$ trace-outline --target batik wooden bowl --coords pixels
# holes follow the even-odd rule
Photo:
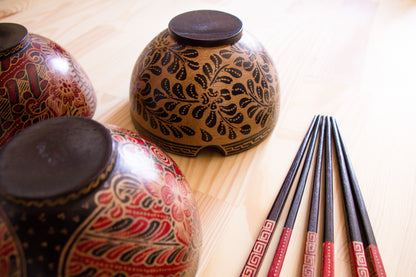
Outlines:
[[[0,276],[195,276],[197,268],[201,241],[200,222],[195,200],[189,185],[175,162],[158,147],[133,132],[113,126],[104,126],[91,119],[80,117],[61,117],[43,121],[25,129],[9,141],[0,151]]]
[[[92,117],[96,107],[96,97],[89,79],[84,71],[71,55],[60,46],[49,39],[38,35],[29,33],[24,26],[12,23],[0,23],[0,147],[19,131],[39,121],[54,117],[71,115],[78,116]]]
[[[234,16],[220,11],[203,11],[186,12],[170,20],[169,28],[163,31],[148,44],[137,60],[132,74],[130,88],[130,109],[133,122],[140,133],[154,141],[168,151],[181,155],[194,156],[203,148],[216,148],[225,155],[239,153],[260,143],[270,134],[276,124],[279,108],[279,85],[276,70],[271,59],[262,45],[250,35],[242,30],[242,22]]]

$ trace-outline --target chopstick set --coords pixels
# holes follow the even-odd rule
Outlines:
[[[296,188],[276,250],[268,273],[268,277],[280,276],[281,271],[305,188],[313,157],[315,151],[315,164],[305,245],[301,273],[302,277],[315,276],[317,268],[316,264],[318,245],[318,229],[321,189],[324,188],[324,209],[323,251],[321,275],[330,277],[335,276],[334,265],[333,175],[332,152],[332,141],[334,142],[342,188],[346,217],[346,224],[348,230],[352,275],[357,276],[386,276],[384,268],[362,195],[344,143],[341,137],[338,126],[334,118],[326,116],[315,116],[312,121],[294,159],[285,179],[242,270],[240,276],[256,276],[261,264],[291,188],[303,159],[303,164]],[[323,178],[325,183],[320,183]]]

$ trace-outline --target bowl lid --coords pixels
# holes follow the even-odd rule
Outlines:
[[[7,197],[15,199],[22,199],[41,200],[61,196],[73,192],[77,192],[81,189],[97,181],[113,161],[112,155],[113,151],[112,140],[110,133],[104,126],[93,120],[81,117],[60,117],[39,122],[23,130],[4,145],[0,152],[0,192]]]
[[[19,24],[13,23],[0,23],[0,52],[2,52],[10,50],[14,48],[24,41],[28,33],[28,30],[23,26]]]
[[[171,35],[180,43],[188,45],[211,47],[212,46],[217,46],[235,43],[242,37],[242,21],[235,16],[224,12],[211,10],[198,10],[184,13],[177,16],[172,19],[169,24],[169,30]]]

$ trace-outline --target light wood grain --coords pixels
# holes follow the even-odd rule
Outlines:
[[[303,1],[270,0],[264,1],[212,1],[88,0],[71,1],[33,0],[22,10],[1,20],[23,24],[33,33],[41,34],[57,42],[71,53],[83,67],[89,76],[97,93],[99,104],[95,119],[103,123],[109,123],[133,129],[128,110],[130,76],[136,59],[149,41],[167,26],[170,19],[179,13],[196,9],[216,9],[232,13],[243,20],[245,29],[260,40],[273,59],[278,71],[281,85],[281,110],[277,126],[271,136],[258,147],[234,156],[224,157],[215,152],[203,152],[196,159],[173,155],[194,190],[201,216],[204,241],[198,276],[238,276],[257,236],[313,115],[318,114],[332,115],[336,118],[354,166],[388,276],[414,276],[416,272],[416,222],[416,123],[416,80],[415,76],[416,54],[416,2],[388,0],[382,1],[361,0]],[[337,173],[334,178],[335,264],[336,276],[351,276],[340,181]],[[311,187],[309,179],[282,271],[282,276],[295,276],[300,274]],[[259,275],[266,276],[288,210],[285,206]]]

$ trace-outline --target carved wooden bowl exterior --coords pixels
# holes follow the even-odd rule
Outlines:
[[[0,23],[0,135],[0,147],[19,131],[39,121],[58,116],[78,116],[93,117],[96,107],[96,97],[91,83],[88,77],[81,67],[67,51],[57,44],[49,39],[35,34],[30,34],[24,26],[11,23]]]
[[[226,156],[244,151],[260,143],[270,134],[276,124],[279,108],[279,87],[277,74],[271,59],[262,45],[247,33],[243,32],[238,19],[231,15],[214,11],[196,11],[180,15],[171,21],[168,29],[164,30],[149,43],[137,60],[132,75],[130,89],[130,109],[133,122],[141,134],[154,141],[168,151],[179,155],[196,156],[201,149],[210,147],[219,149]],[[206,38],[207,30],[193,30],[193,26],[208,26],[208,32],[214,33],[214,38]],[[195,36],[187,36],[187,31],[179,28],[189,28],[194,32]],[[216,16],[218,21],[203,21]],[[221,34],[215,37],[216,32]]]
[[[194,276],[197,269],[201,244],[200,222],[195,200],[188,184],[176,163],[159,148],[149,141],[130,131],[113,126],[104,126],[90,119],[79,117],[62,117],[44,121],[27,128],[14,137],[0,152],[0,276],[156,276]]]

